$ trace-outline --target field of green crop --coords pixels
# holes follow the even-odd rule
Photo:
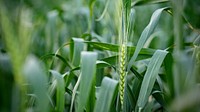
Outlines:
[[[0,0],[0,112],[200,112],[200,0]]]

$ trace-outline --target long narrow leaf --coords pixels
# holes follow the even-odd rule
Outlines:
[[[87,103],[90,99],[93,99],[90,96],[90,92],[95,85],[94,82],[96,78],[95,79],[96,67],[97,54],[93,52],[84,52],[84,50],[81,54],[81,75],[80,88],[79,101],[78,108],[78,112],[82,112],[86,109]]]
[[[153,88],[153,86],[156,80],[156,78],[158,75],[159,70],[162,63],[163,63],[164,59],[168,52],[166,51],[161,50],[157,50],[150,61],[149,66],[148,64],[147,72],[146,72],[143,80],[142,83],[139,96],[137,103],[137,105],[139,108],[139,110],[143,109]]]
[[[47,81],[46,73],[41,68],[43,67],[36,58],[31,56],[31,57],[28,58],[25,64],[24,69],[24,73],[28,82],[29,85],[30,83],[30,89],[33,90],[33,93],[36,97],[36,109],[42,112],[48,112],[48,103],[49,103],[48,99],[47,86],[46,86],[48,82]]]
[[[97,101],[95,107],[94,112],[110,112],[114,101],[117,95],[118,82],[112,79],[105,77],[102,82],[102,84],[100,89],[99,98],[98,96]]]
[[[131,7],[143,5],[152,4],[156,4],[169,2],[169,0],[137,0],[133,2],[132,3]]]
[[[81,55],[81,51],[85,50],[84,49],[84,43],[83,42],[84,40],[80,38],[72,38],[70,46],[70,55],[72,62],[72,63],[75,67],[79,66],[80,62]]]
[[[65,85],[64,80],[61,74],[56,71],[50,70],[50,71],[55,78],[56,80],[56,111],[61,112],[65,111],[64,110],[65,100],[64,93],[65,95]]]
[[[169,9],[167,8],[162,8],[157,10],[153,13],[153,14],[149,23],[143,31],[140,37],[136,47],[135,50],[134,54],[131,58],[128,64],[128,68],[127,71],[129,71],[134,62],[138,56],[138,55],[143,47],[145,43],[148,38],[153,32],[158,23],[158,22],[163,11],[164,10]]]
[[[41,59],[44,60],[50,57],[57,57],[59,59],[65,64],[69,67],[72,68],[72,66],[69,62],[69,60],[65,59],[65,58],[58,54],[49,54],[42,56]]]
[[[115,52],[118,52],[119,48],[119,45],[106,43],[96,42],[92,42],[86,41],[88,42],[84,42],[90,44],[91,45],[95,48],[101,50],[107,50]],[[151,55],[152,56],[155,51],[154,49],[146,48],[142,48],[140,53],[138,54]],[[127,54],[133,54],[135,51],[136,47],[134,46],[127,46]]]

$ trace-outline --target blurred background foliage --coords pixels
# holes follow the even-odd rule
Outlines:
[[[108,60],[107,57],[115,56],[118,53],[107,50],[102,47],[103,50],[97,49],[91,45],[84,43],[86,41],[114,44],[119,44],[118,34],[119,36],[118,28],[120,25],[118,13],[119,9],[119,0],[33,0],[0,0],[0,91],[0,111],[39,111],[69,111],[74,88],[75,88],[79,78],[80,71],[81,50],[94,51],[98,53],[97,60]],[[170,53],[174,51],[175,41],[174,29],[176,25],[173,21],[174,12],[173,8],[179,6],[168,0],[132,0],[132,8],[134,11],[134,21],[132,21],[133,29],[127,43],[130,46],[136,46],[142,32],[149,22],[152,14],[156,9],[164,7],[170,7],[173,9],[168,13],[163,13],[157,27],[154,32],[147,41],[144,47],[154,49],[169,49]],[[181,24],[184,50],[183,56],[179,57],[174,54],[176,58],[181,58],[182,65],[181,72],[176,73],[182,75],[185,71],[196,75],[189,83],[199,84],[200,80],[200,54],[199,50],[200,40],[199,32],[200,26],[200,0],[180,0],[182,12],[178,15],[184,20]],[[192,96],[196,96],[197,99],[200,99],[199,90],[193,89],[194,84],[188,84],[188,87],[181,87],[192,89],[188,92],[179,91],[185,93],[176,99],[176,95],[169,90],[166,79],[162,79],[164,91],[174,95],[166,97],[167,105],[161,102],[158,105],[154,104],[154,111],[160,111],[170,107],[173,111],[174,107],[179,110],[185,109],[185,112],[188,108],[192,110],[199,111],[199,106],[200,102],[195,99],[191,100],[191,105],[196,104],[194,109],[189,107],[183,108],[185,102]],[[115,70],[117,59],[113,58],[114,60],[109,59],[108,63],[109,67],[104,67],[105,63],[97,64],[96,79],[96,85],[99,97],[102,90],[97,88],[101,85],[107,85],[102,82],[105,76],[112,78],[114,88],[118,87],[115,81],[119,77]],[[135,65],[139,73],[144,75],[149,60],[142,60]],[[65,85],[64,97],[59,97],[60,92],[64,86],[57,87],[57,94],[55,88],[57,79],[62,82],[64,78]],[[130,80],[130,86],[137,82],[140,87],[142,83],[136,80],[134,75],[128,75],[128,80]],[[160,71],[159,75],[164,77],[165,71],[163,66]],[[74,103],[73,112],[77,109],[77,99]],[[64,99],[64,104],[57,103],[62,99]],[[190,76],[183,76],[183,82]],[[37,101],[37,99],[43,98],[43,102]],[[48,72],[50,69],[58,72]],[[133,94],[139,95],[139,90]],[[150,104],[150,102],[146,107],[147,111]],[[184,86],[181,81],[179,86]],[[115,97],[114,93],[115,89],[113,89],[113,97]],[[63,78],[58,77],[61,73]],[[105,79],[107,82],[111,79]],[[186,96],[186,99],[180,99]],[[58,104],[65,107],[59,107]],[[31,75],[38,74],[34,77]],[[177,80],[173,79],[172,82]],[[39,105],[38,107],[34,105]]]

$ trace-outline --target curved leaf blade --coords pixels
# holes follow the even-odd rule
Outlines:
[[[98,96],[97,101],[95,107],[94,112],[110,112],[111,107],[113,104],[118,92],[117,93],[118,87],[118,82],[115,80],[111,79],[107,77],[105,77],[102,82],[102,84],[100,89],[99,98]]]
[[[96,42],[91,42],[87,41],[84,43],[87,43],[91,45],[96,49],[101,50],[107,50],[115,52],[118,52],[120,46],[115,44],[106,43]],[[155,51],[154,49],[146,48],[142,48],[140,53],[139,54],[149,55],[152,56]],[[133,54],[135,51],[136,47],[134,46],[127,46],[127,54]]]
[[[58,54],[48,54],[43,56],[42,55],[41,60],[44,60],[50,57],[57,57],[59,59],[65,64],[69,67],[72,68],[72,66],[69,62],[69,60],[65,59],[65,58]]]
[[[135,50],[135,51],[128,64],[128,68],[127,70],[128,72],[135,61],[144,45],[149,36],[153,33],[154,30],[157,25],[161,15],[163,11],[168,9],[170,8],[164,7],[166,8],[157,9],[153,14],[149,23],[143,31],[140,37],[136,47]]]
[[[132,3],[131,7],[144,5],[151,4],[156,4],[169,2],[169,0],[137,0],[133,2]]]
[[[168,52],[163,50],[157,50],[150,61],[150,62],[147,68],[147,72],[146,72],[144,77],[142,83],[138,99],[137,104],[137,106],[140,108],[138,109],[143,109],[153,88],[153,86],[156,80],[156,78],[158,75],[159,70],[164,60],[166,55],[167,55]]]
[[[70,46],[70,55],[72,62],[72,63],[75,67],[79,66],[80,63],[81,53],[84,49],[84,42],[83,44],[84,40],[80,38],[72,38]]]
[[[79,99],[78,108],[78,112],[83,112],[85,109],[87,105],[87,102],[91,99],[92,99],[90,95],[91,90],[96,87],[94,82],[96,78],[95,79],[96,67],[97,53],[93,52],[89,52],[83,51],[81,54],[81,75],[80,86],[79,91],[80,89]]]
[[[50,70],[50,71],[55,78],[56,80],[56,111],[61,112],[65,111],[64,110],[65,100],[65,95],[64,97],[65,91],[65,85],[64,80],[61,74],[56,71],[52,70]]]

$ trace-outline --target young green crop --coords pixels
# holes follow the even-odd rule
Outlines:
[[[200,112],[200,106],[199,84],[200,80],[199,75],[200,65],[199,60],[200,42],[199,23],[200,11],[197,9],[200,4],[199,0],[113,0],[58,0],[55,2],[48,0],[19,0],[14,2],[11,0],[0,0],[0,100],[0,111],[21,111],[56,112],[136,112],[161,111]]]

